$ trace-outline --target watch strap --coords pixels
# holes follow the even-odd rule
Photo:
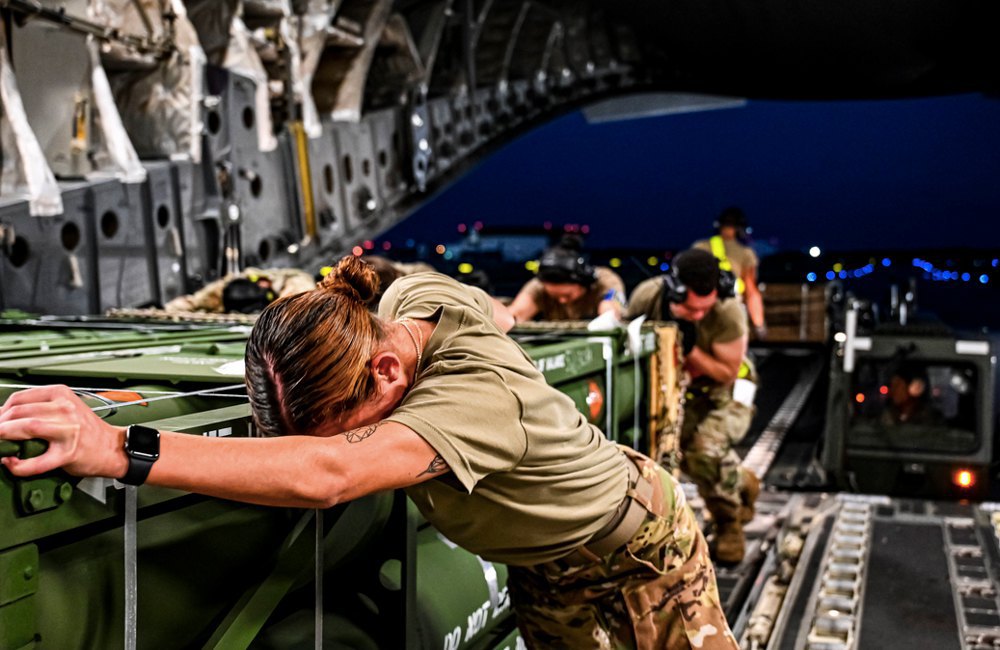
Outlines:
[[[143,459],[126,454],[128,459],[128,468],[125,474],[119,481],[124,484],[137,486],[143,484],[148,476],[155,460]]]

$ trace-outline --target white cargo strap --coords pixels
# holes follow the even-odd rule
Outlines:
[[[642,383],[641,378],[641,355],[643,349],[641,327],[647,317],[643,314],[630,322],[627,327],[629,348],[633,356],[634,368],[634,398],[633,449],[639,450],[639,441],[641,398]]]
[[[606,425],[605,433],[606,437],[611,438],[613,434],[614,410],[612,406],[614,403],[613,399],[614,363],[614,351],[612,341],[610,337],[605,337],[602,342],[602,354],[605,362],[606,376],[606,398],[605,402],[606,408]]]
[[[316,650],[322,650],[323,646],[323,577],[324,557],[323,510],[315,509],[315,524],[316,528],[315,541],[315,574],[314,578],[315,586],[314,633],[314,646]]]
[[[487,585],[489,595],[489,599],[492,611],[496,611],[499,607],[500,603],[498,574],[495,565],[491,562],[485,560],[478,556],[476,557],[482,568],[484,579]]]
[[[137,641],[137,532],[136,528],[137,508],[137,486],[127,485],[124,487],[125,497],[124,530],[124,573],[125,579],[124,592],[125,614],[124,646],[125,650],[135,650]]]

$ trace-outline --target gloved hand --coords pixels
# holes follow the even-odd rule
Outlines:
[[[767,328],[766,324],[762,324],[758,326],[753,326],[754,338],[759,341],[766,340],[767,336]]]
[[[697,337],[697,331],[694,322],[681,319],[676,319],[675,322],[681,335],[681,342],[683,355],[687,357],[695,345]]]

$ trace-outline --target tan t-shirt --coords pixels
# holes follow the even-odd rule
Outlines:
[[[696,336],[696,346],[706,352],[711,353],[713,344],[731,342],[748,334],[748,325],[746,312],[740,298],[728,298],[715,303],[703,319],[695,324]],[[642,281],[633,291],[624,317],[629,320],[645,315],[649,320],[661,320],[663,301],[663,284],[662,275]],[[748,357],[743,360],[748,369],[748,379],[757,380],[755,369]],[[701,377],[696,383],[705,383],[712,380]]]
[[[538,278],[533,278],[525,285],[523,290],[528,292],[540,310],[540,318],[551,321],[591,319],[598,315],[598,308],[601,303],[612,290],[623,303],[625,294],[624,283],[616,273],[607,267],[595,267],[596,282],[579,300],[566,304],[561,304],[546,293],[542,283]]]
[[[733,274],[738,278],[742,278],[745,272],[750,269],[755,269],[758,265],[758,259],[756,254],[753,249],[740,243],[739,241],[728,239],[723,239],[726,255],[731,265]],[[704,250],[714,254],[712,250],[710,239],[704,239],[696,242],[691,247]]]
[[[439,274],[419,274],[398,279],[384,294],[378,315],[384,319],[415,318],[437,321],[436,328],[428,341],[414,386],[388,419],[406,425],[422,437],[446,460],[452,472],[406,489],[408,495],[432,524],[452,541],[486,559],[516,565],[530,565],[557,559],[585,542],[606,523],[626,493],[627,473],[625,456],[595,427],[588,423],[569,397],[548,385],[526,353],[494,324],[490,299],[485,293]]]

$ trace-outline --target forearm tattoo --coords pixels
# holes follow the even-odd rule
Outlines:
[[[348,442],[352,444],[361,442],[370,437],[375,433],[376,429],[380,426],[381,422],[379,422],[374,424],[348,431],[343,433]]]
[[[448,465],[440,454],[437,454],[426,469],[419,475],[430,474],[437,474],[445,472],[449,469]]]

